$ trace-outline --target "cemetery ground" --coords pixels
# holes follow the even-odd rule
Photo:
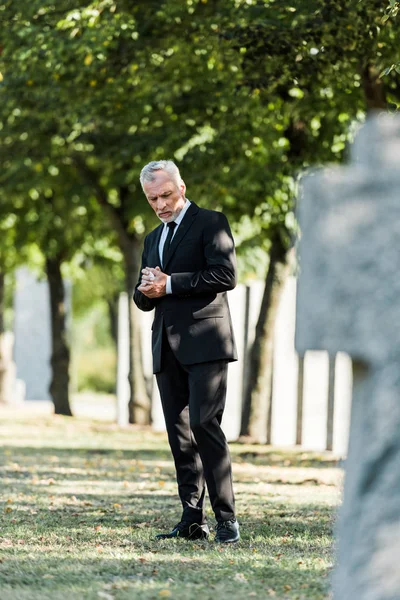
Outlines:
[[[73,418],[55,417],[46,412],[34,410],[29,408],[0,410],[0,470],[1,474],[0,541],[0,587],[2,600],[42,600],[89,599],[118,600],[171,598],[175,600],[264,598],[309,600],[329,598],[330,573],[333,562],[332,532],[341,492],[342,474],[338,460],[330,454],[281,449],[266,446],[231,444],[238,514],[241,524],[242,540],[231,547],[218,546],[212,541],[192,542],[185,540],[154,541],[155,534],[172,526],[180,517],[173,467],[165,434],[138,427],[120,428],[108,422],[91,420],[84,416]],[[208,507],[210,525],[214,521]]]

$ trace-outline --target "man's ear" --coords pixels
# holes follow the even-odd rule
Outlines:
[[[179,188],[181,192],[183,197],[185,197],[186,187],[186,186],[183,180],[182,179],[179,187]]]

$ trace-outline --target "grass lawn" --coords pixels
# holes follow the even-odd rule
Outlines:
[[[173,467],[165,435],[134,427],[122,429],[105,422],[55,417],[29,410],[0,409],[0,471],[1,475],[0,536],[0,600],[138,599],[211,600],[262,598],[317,600],[329,598],[329,581],[333,558],[332,528],[341,488],[341,472],[332,455],[289,451],[269,447],[232,444],[235,488],[242,538],[234,547],[220,547],[211,541],[197,542],[174,540],[154,541],[154,534],[173,525],[181,518]]]

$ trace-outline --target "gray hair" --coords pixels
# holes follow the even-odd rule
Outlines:
[[[172,182],[173,180],[176,184],[178,188],[182,181],[179,170],[175,163],[171,160],[160,160],[158,161],[152,161],[145,165],[141,171],[140,176],[140,182],[143,188],[144,183],[154,181],[155,177],[155,172],[160,171],[164,171],[170,175]]]

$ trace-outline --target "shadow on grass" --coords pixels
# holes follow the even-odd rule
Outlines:
[[[279,450],[266,446],[260,446],[260,450],[246,450],[242,450],[242,445],[233,442],[230,446],[232,460],[253,464],[257,466],[266,465],[281,466],[287,468],[311,467],[316,468],[330,468],[341,467],[343,463],[341,459],[329,453],[306,452],[295,450]],[[123,460],[155,460],[155,456],[159,460],[171,460],[171,454],[168,447],[163,448],[159,446],[153,449],[149,448],[126,450],[100,447],[96,448],[75,447],[71,448],[24,446],[11,446],[1,446],[14,460],[17,455],[28,456],[36,453],[43,457],[67,457],[72,454],[77,457],[117,457]]]
[[[220,548],[211,542],[194,543],[183,540],[155,542],[154,534],[168,529],[180,519],[180,508],[176,490],[173,462],[168,448],[145,449],[83,448],[16,447],[4,446],[0,459],[0,471],[3,476],[2,494],[5,501],[0,512],[0,579],[6,591],[5,599],[29,599],[66,598],[74,588],[73,598],[97,599],[98,591],[115,584],[118,589],[107,596],[121,600],[135,597],[154,599],[168,586],[171,598],[184,599],[201,595],[204,599],[248,597],[250,590],[256,589],[260,598],[272,583],[278,591],[276,598],[314,599],[327,597],[327,566],[331,552],[332,508],[322,502],[300,501],[296,496],[283,496],[283,490],[293,490],[295,483],[271,481],[264,477],[262,483],[271,483],[271,492],[259,487],[242,463],[244,479],[240,479],[240,491],[237,495],[242,535],[241,543],[232,548]],[[271,465],[288,469],[321,466],[335,468],[336,464],[327,459],[274,451],[250,452],[235,444],[232,454],[234,461],[260,466]],[[318,492],[318,486],[306,481],[298,482],[300,496],[308,483],[311,490]],[[289,588],[301,590],[291,597]]]
[[[39,562],[32,564],[32,551],[20,552],[18,557],[11,556],[0,565],[0,574],[3,585],[18,588],[28,586],[33,595],[36,591],[40,593],[46,586],[66,591],[87,581],[86,576],[89,571],[93,583],[99,584],[126,580],[134,588],[140,588],[151,582],[156,590],[164,587],[167,581],[172,593],[174,586],[188,585],[212,587],[222,583],[226,591],[233,587],[237,588],[240,578],[234,578],[234,573],[246,571],[245,583],[264,586],[273,580],[275,586],[287,586],[295,580],[296,586],[315,590],[323,593],[327,589],[328,580],[315,581],[316,570],[307,568],[295,569],[286,567],[272,555],[266,555],[263,560],[253,561],[250,567],[241,563],[240,546],[237,546],[237,559],[231,549],[225,556],[218,555],[218,560],[211,560],[215,553],[214,549],[195,547],[197,555],[193,556],[194,547],[192,543],[180,541],[172,543],[156,552],[154,557],[141,557],[129,556],[113,559],[100,557],[88,558],[63,556],[61,574],[58,555],[42,557]],[[246,585],[242,590],[248,592]],[[320,569],[327,572],[325,568]]]
[[[27,514],[25,510],[16,508],[8,515],[1,519],[0,549],[2,540],[23,538],[23,543],[34,544],[49,544],[55,541],[62,546],[92,544],[93,549],[99,543],[111,545],[115,551],[120,547],[143,547],[157,552],[171,549],[171,541],[159,543],[155,541],[155,535],[161,531],[168,531],[179,518],[178,511],[178,499],[173,496],[156,497],[151,494],[134,494],[122,509],[117,511],[86,507],[81,509],[74,507],[64,507],[50,511],[45,508],[37,508],[34,515]],[[250,548],[253,553],[258,549],[262,551],[278,552],[282,545],[292,552],[303,553],[306,546],[307,552],[330,548],[333,528],[331,511],[326,508],[311,506],[304,506],[298,511],[267,510],[256,518],[251,515],[240,515],[241,535],[241,546]],[[215,520],[211,517],[209,521],[212,530]],[[201,547],[213,548],[207,543]],[[18,553],[24,549],[18,548]]]

